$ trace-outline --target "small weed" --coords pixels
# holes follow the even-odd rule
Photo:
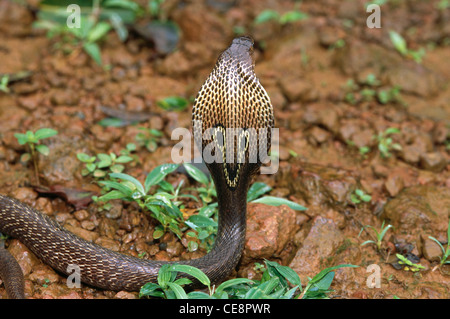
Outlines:
[[[376,241],[372,240],[368,240],[362,243],[361,246],[363,246],[367,244],[375,244],[378,250],[380,250],[381,249],[382,241],[388,230],[394,226],[388,224],[385,228],[384,226],[385,222],[383,220],[380,231],[379,231],[374,227],[370,225],[363,226],[358,236],[359,237],[364,229],[366,228],[370,228],[375,233],[376,237]]]
[[[387,129],[379,134],[374,136],[373,138],[377,140],[378,145],[378,149],[380,153],[383,158],[388,158],[392,155],[391,152],[393,150],[400,150],[402,149],[401,145],[397,143],[393,143],[393,141],[390,135],[400,133],[400,130],[392,127]]]
[[[0,78],[0,91],[1,91],[5,93],[9,93],[10,91],[9,87],[8,89],[9,80],[9,76],[7,73]]]
[[[15,133],[14,135],[20,145],[27,145],[29,152],[22,154],[20,160],[23,162],[27,162],[31,159],[33,162],[35,177],[38,184],[39,184],[39,179],[37,161],[37,152],[45,156],[48,156],[50,151],[47,145],[41,144],[41,140],[57,135],[58,133],[56,130],[48,128],[40,128],[36,132],[28,131],[25,134],[21,133]]]
[[[170,96],[172,97],[167,97],[158,101],[157,105],[163,109],[169,111],[180,111],[184,110],[188,107],[189,103],[189,102],[186,98],[175,96]]]
[[[346,92],[344,98],[345,101],[353,105],[357,105],[361,102],[377,101],[382,104],[395,103],[399,103],[403,105],[406,105],[402,98],[400,93],[401,89],[398,85],[390,88],[380,88],[381,83],[382,82],[378,80],[375,75],[371,73],[358,85],[352,78],[348,80],[343,87]]]
[[[402,255],[398,254],[396,254],[396,257],[399,259],[398,264],[403,265],[403,270],[407,271],[416,272],[420,271],[421,269],[425,269],[425,267],[420,264],[416,264],[412,262]]]
[[[320,299],[327,298],[334,275],[333,270],[344,267],[358,267],[353,265],[340,265],[325,269],[308,282],[306,288],[302,290],[301,282],[299,276],[290,268],[271,261],[265,260],[265,267],[261,265],[260,270],[264,271],[261,280],[252,280],[245,278],[237,278],[225,281],[216,288],[211,286],[209,278],[199,269],[188,265],[164,265],[160,270],[158,274],[158,283],[147,283],[141,288],[140,297],[149,296],[170,299],[295,299],[299,298],[304,299]],[[208,288],[208,293],[200,291],[194,291],[186,293],[183,286],[193,283],[189,278],[176,278],[179,272],[186,274],[194,278]],[[300,290],[300,294],[295,293]]]
[[[449,261],[450,253],[450,221],[449,221],[447,233],[447,247],[445,250],[442,244],[435,238],[431,236],[428,237],[438,244],[442,251],[443,255],[444,256],[440,257],[440,262],[439,267],[440,267],[445,264],[450,264],[450,259]]]
[[[408,49],[406,41],[400,34],[394,31],[390,30],[389,33],[390,39],[396,50],[402,55],[406,57],[412,58],[416,63],[422,63],[422,60],[426,52],[424,48],[420,48],[420,49],[416,51]]]
[[[355,192],[350,195],[350,197],[351,201],[355,204],[358,204],[362,202],[370,202],[371,200],[371,196],[367,194],[362,190],[360,189],[356,189]]]
[[[108,173],[108,171],[115,173],[121,173],[125,168],[123,164],[130,162],[134,160],[130,155],[131,152],[135,150],[135,145],[131,143],[127,145],[127,149],[120,151],[121,155],[117,156],[116,154],[112,153],[109,154],[101,153],[94,156],[90,156],[84,153],[78,153],[77,157],[81,162],[85,163],[85,167],[81,171],[82,176],[86,176],[90,174],[96,178],[101,178],[105,177]]]
[[[56,48],[61,50],[66,53],[73,53],[82,50],[92,58],[98,65],[102,65],[101,53],[99,43],[111,29],[115,30],[120,40],[125,41],[128,36],[128,32],[125,23],[124,19],[129,16],[134,16],[139,8],[137,4],[131,1],[121,0],[109,0],[105,1],[93,0],[91,9],[85,8],[85,10],[89,10],[89,14],[83,13],[80,18],[79,27],[69,27],[66,22],[67,17],[61,19],[61,7],[48,6],[39,11],[38,20],[32,25],[36,28],[46,29],[48,38],[52,38],[58,36],[59,40],[55,45]],[[120,15],[118,9],[122,9]]]
[[[354,142],[350,140],[346,140],[346,144],[352,147],[354,147],[358,149],[358,151],[362,158],[366,158],[368,153],[371,151],[370,147],[366,146],[357,147],[355,143],[356,142]]]
[[[140,132],[135,137],[136,141],[139,146],[144,147],[150,152],[154,152],[157,148],[163,134],[161,131],[154,129],[147,128],[143,127],[139,127]]]
[[[269,21],[275,21],[281,25],[283,25],[303,20],[308,18],[307,14],[297,9],[295,10],[289,11],[283,14],[271,9],[266,9],[259,14],[254,21],[255,25],[265,23]]]

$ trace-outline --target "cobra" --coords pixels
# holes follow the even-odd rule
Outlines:
[[[217,235],[215,243],[211,251],[201,258],[176,262],[199,268],[209,277],[212,283],[220,282],[235,268],[241,256],[245,242],[246,228],[246,196],[251,180],[261,166],[261,157],[256,161],[249,161],[250,155],[263,145],[270,150],[270,129],[274,126],[273,109],[268,95],[254,73],[254,65],[252,57],[253,41],[250,37],[240,37],[234,39],[231,44],[219,57],[212,71],[201,88],[195,100],[193,108],[193,123],[201,123],[200,127],[194,124],[194,134],[197,145],[203,148],[212,142],[216,147],[213,153],[224,160],[209,163],[205,161],[216,186],[219,210]],[[48,216],[17,200],[0,194],[0,232],[7,234],[21,241],[41,260],[59,272],[69,275],[68,265],[78,265],[82,282],[95,287],[110,290],[138,291],[146,282],[156,282],[159,269],[167,262],[137,258],[112,251],[74,235]],[[24,298],[24,279],[19,266],[6,249],[0,247],[0,273],[10,298]],[[234,143],[236,138],[227,136],[227,128],[239,129],[244,143]],[[249,136],[250,129],[268,129],[269,135],[259,135],[256,139]],[[207,129],[214,129],[215,133],[209,138],[204,138]],[[216,133],[221,133],[224,143],[219,143]],[[233,148],[235,156],[230,156],[226,150]]]

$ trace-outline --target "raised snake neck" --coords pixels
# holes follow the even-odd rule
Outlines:
[[[69,265],[79,266],[81,281],[86,284],[109,290],[138,291],[146,282],[156,282],[159,268],[168,262],[141,259],[111,251],[96,244],[82,239],[68,231],[48,216],[17,200],[0,194],[0,231],[20,240],[42,261],[58,271],[70,275]],[[197,145],[204,147],[211,142],[218,142],[213,138],[197,138],[195,134],[200,132],[200,137],[208,128],[244,128],[246,133],[249,128],[262,128],[271,129],[273,125],[273,110],[268,95],[254,74],[254,67],[251,55],[253,42],[249,37],[241,37],[233,40],[232,44],[221,54],[214,68],[197,95],[193,109],[193,122],[201,121],[201,129],[194,125],[194,135]],[[248,154],[255,151],[257,146],[264,143],[270,149],[270,135],[250,141],[245,134],[245,147],[236,149],[236,158],[245,159],[242,163],[235,163],[226,158],[224,146],[218,150],[225,162],[206,163],[216,186],[219,210],[218,231],[213,249],[206,255],[198,259],[175,262],[181,264],[187,264],[201,269],[210,279],[212,283],[220,282],[235,268],[241,256],[245,241],[246,225],[246,196],[251,179],[261,165],[261,160],[250,163]],[[23,277],[17,264],[5,249],[0,249],[0,273],[10,298],[23,298]],[[224,145],[230,142],[224,133]]]

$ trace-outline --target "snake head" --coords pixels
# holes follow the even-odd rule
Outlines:
[[[239,37],[234,39],[229,47],[221,53],[212,71],[201,88],[195,100],[193,111],[193,129],[195,142],[200,149],[204,160],[216,182],[224,182],[229,189],[234,190],[242,183],[248,184],[250,177],[256,173],[263,162],[267,161],[271,143],[271,130],[274,125],[273,108],[268,95],[256,76],[254,70],[254,63],[252,58],[253,46],[253,40],[249,37]]]

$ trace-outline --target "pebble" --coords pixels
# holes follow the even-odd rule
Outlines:
[[[442,251],[438,244],[433,240],[422,234],[421,236],[422,244],[422,253],[425,258],[431,262],[436,261],[440,261],[440,257],[442,256]]]
[[[432,171],[436,173],[440,172],[444,169],[447,164],[447,162],[444,156],[439,152],[429,152],[431,153],[422,154],[420,157],[420,162],[422,167],[426,170]]]

